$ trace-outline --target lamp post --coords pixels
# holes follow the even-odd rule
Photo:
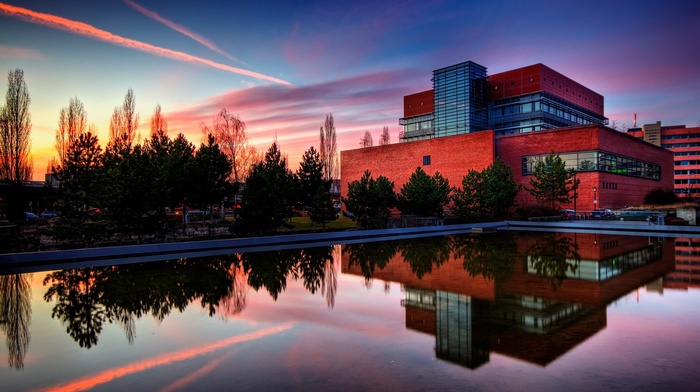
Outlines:
[[[593,205],[594,209],[595,210],[597,206],[597,196],[596,198],[597,187],[594,186],[593,188],[594,198],[593,202],[594,206]]]

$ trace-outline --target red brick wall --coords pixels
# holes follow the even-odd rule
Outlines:
[[[667,150],[636,139],[630,136],[599,125],[588,125],[500,137],[496,141],[493,131],[489,131],[360,149],[341,151],[341,192],[343,197],[347,197],[347,183],[360,179],[365,170],[369,170],[374,178],[383,175],[393,181],[398,192],[418,166],[431,175],[438,171],[447,178],[452,186],[461,186],[461,181],[469,169],[482,170],[492,163],[497,154],[513,170],[516,182],[528,187],[531,176],[522,176],[522,156],[529,155],[594,150],[603,150],[661,165],[662,169],[660,181],[602,172],[581,172],[576,176],[580,182],[576,210],[589,211],[595,208],[618,208],[642,204],[645,195],[651,190],[659,188],[673,190],[673,154]],[[533,204],[536,200],[523,188],[517,199],[520,204]],[[431,164],[423,167],[423,158],[428,154],[431,158]],[[573,204],[562,208],[574,208]]]
[[[404,117],[410,117],[425,114],[433,113],[434,109],[434,96],[433,89],[421,92],[405,96],[404,97]]]
[[[561,128],[553,130],[500,137],[497,142],[497,154],[508,166],[513,167],[516,181],[528,187],[531,176],[522,176],[522,156],[546,154],[552,151],[559,153],[592,150],[602,150],[662,165],[661,181],[650,180],[610,173],[596,172],[582,172],[576,176],[580,182],[576,210],[591,210],[595,208],[617,208],[642,204],[645,195],[651,190],[659,188],[673,190],[673,155],[667,150],[636,139],[630,136],[599,125]],[[527,191],[521,191],[517,200],[522,204],[536,203],[534,199]],[[614,184],[612,189],[604,189],[604,184]],[[597,207],[594,207],[594,196],[597,201]],[[563,208],[573,208],[573,204]],[[593,190],[596,186],[595,196]]]
[[[397,193],[417,167],[421,167],[427,174],[432,175],[437,171],[447,178],[451,186],[461,186],[462,179],[469,169],[482,170],[490,165],[494,161],[494,131],[481,132],[402,143],[351,150],[341,151],[341,193],[343,197],[347,197],[347,184],[352,181],[360,179],[365,170],[369,170],[375,179],[382,175],[394,182]],[[423,157],[427,155],[431,156],[431,164],[423,167]]]

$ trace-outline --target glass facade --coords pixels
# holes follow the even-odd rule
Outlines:
[[[478,64],[469,61],[433,71],[434,109],[434,137],[440,137],[481,131],[488,128],[487,81],[486,68]]]
[[[598,150],[596,151],[589,151],[565,153],[558,154],[565,163],[567,169],[574,170],[578,172],[595,171],[606,172],[656,180],[661,180],[661,167],[655,164],[624,156],[603,151]],[[528,156],[522,156],[522,175],[531,175],[537,163],[544,160],[549,154],[544,155]]]
[[[496,135],[504,135],[522,133],[568,126],[597,123],[602,124],[607,123],[606,118],[566,101],[552,94],[542,91],[535,93],[522,95],[494,101],[489,103],[488,120],[488,127],[496,132]]]

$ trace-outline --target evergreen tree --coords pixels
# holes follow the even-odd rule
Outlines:
[[[511,168],[504,164],[498,157],[492,164],[481,172],[470,170],[462,181],[462,189],[456,189],[452,197],[454,208],[453,212],[457,218],[472,221],[487,219],[495,220],[504,218],[507,214],[508,210],[516,204],[515,199],[521,187],[514,179],[514,174]]]
[[[387,227],[389,215],[389,209],[396,206],[396,195],[394,191],[394,183],[388,180],[388,178],[381,176],[376,180],[372,178],[370,171],[365,171],[363,177],[348,184],[348,197],[343,200],[348,211],[353,213],[360,227],[367,229],[375,229]]]
[[[302,207],[311,206],[315,199],[319,188],[325,189],[327,191],[330,186],[330,182],[323,179],[323,163],[321,162],[320,155],[312,145],[304,154],[298,170],[296,174],[298,181],[298,200]]]
[[[324,187],[319,187],[315,193],[314,198],[311,204],[310,215],[311,221],[317,223],[321,223],[325,232],[326,224],[337,219],[338,217],[337,213],[333,207],[333,203],[329,191]]]
[[[274,231],[287,220],[291,217],[291,207],[294,201],[294,178],[287,166],[287,158],[282,158],[277,143],[273,143],[267,152],[263,161],[252,166],[242,194],[241,207],[237,212],[234,229],[241,234],[261,234]]]
[[[420,216],[442,216],[443,212],[443,207],[449,203],[449,196],[451,191],[448,180],[443,177],[438,171],[432,177],[428,175],[418,166],[407,183],[404,184],[398,197],[398,208],[405,214],[412,214]]]

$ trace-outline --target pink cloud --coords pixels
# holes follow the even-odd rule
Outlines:
[[[384,126],[389,126],[393,143],[398,142],[398,120],[403,114],[403,95],[414,92],[415,88],[414,78],[424,76],[412,70],[371,73],[323,83],[303,86],[263,86],[228,92],[170,113],[165,113],[172,133],[190,129],[189,133],[183,132],[191,141],[200,139],[199,124],[203,121],[209,125],[222,107],[239,116],[246,123],[251,143],[264,152],[276,138],[282,150],[289,156],[289,164],[295,170],[304,151],[311,146],[319,147],[319,129],[323,124],[328,113],[333,114],[338,137],[339,150],[359,148],[359,139],[367,129],[377,138]],[[194,135],[194,140],[188,135]]]
[[[20,58],[37,59],[41,58],[41,54],[38,52],[32,49],[10,46],[4,45],[0,45],[0,58],[4,58],[13,59]]]
[[[43,25],[81,35],[159,56],[185,62],[203,65],[229,72],[243,75],[284,85],[291,85],[290,83],[281,79],[259,73],[230,66],[199,57],[193,56],[186,53],[152,45],[147,43],[115,35],[85,23],[71,20],[54,15],[36,12],[23,8],[0,3],[0,12],[12,17],[18,18],[29,22]]]

